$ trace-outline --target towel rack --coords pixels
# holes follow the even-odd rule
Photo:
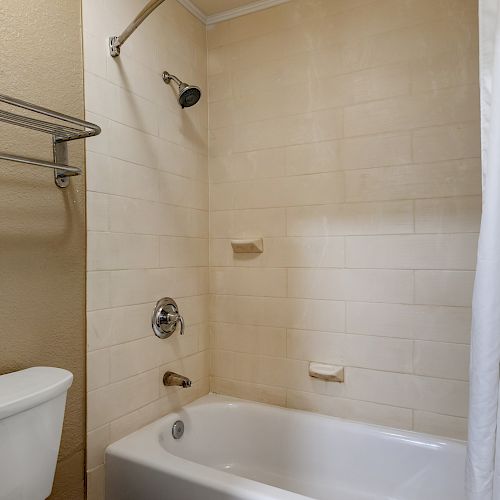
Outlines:
[[[65,122],[64,124],[51,122],[18,114],[0,109],[0,121],[52,135],[53,162],[49,161],[8,154],[0,152],[0,159],[25,164],[54,169],[54,179],[57,186],[63,189],[69,185],[69,177],[82,174],[81,168],[67,165],[67,142],[94,136],[100,134],[101,129],[98,125],[45,108],[14,98],[0,94],[0,102]]]

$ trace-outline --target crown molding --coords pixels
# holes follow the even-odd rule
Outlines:
[[[196,17],[205,24],[207,24],[207,20],[208,20],[207,16],[195,5],[193,4],[191,0],[177,0],[177,1]]]
[[[206,25],[210,25],[255,12],[288,2],[290,0],[258,0],[243,6],[218,13],[210,16],[206,16],[191,0],[176,0],[196,17]]]

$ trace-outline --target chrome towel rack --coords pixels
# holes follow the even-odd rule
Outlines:
[[[19,108],[58,120],[66,123],[56,123],[15,113],[0,109],[0,121],[22,127],[52,135],[53,162],[49,161],[8,154],[0,152],[0,160],[10,161],[54,169],[54,181],[59,188],[66,188],[69,184],[69,177],[82,174],[81,168],[68,165],[67,145],[69,141],[95,136],[101,133],[101,128],[95,124],[11,97],[0,94],[0,102],[14,107]]]

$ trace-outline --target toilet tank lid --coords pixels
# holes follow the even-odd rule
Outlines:
[[[0,376],[0,420],[34,407],[54,398],[68,390],[72,383],[73,377],[72,373],[66,370],[60,368],[44,367],[34,367],[7,374]]]

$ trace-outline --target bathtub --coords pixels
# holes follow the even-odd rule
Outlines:
[[[315,414],[213,395],[207,395],[177,412],[166,416],[109,446],[106,452],[106,500],[276,500],[296,500],[310,498],[327,500],[466,500],[463,490],[465,443],[411,432],[353,422]],[[171,428],[178,419],[184,423],[184,433],[180,439],[174,439]]]

